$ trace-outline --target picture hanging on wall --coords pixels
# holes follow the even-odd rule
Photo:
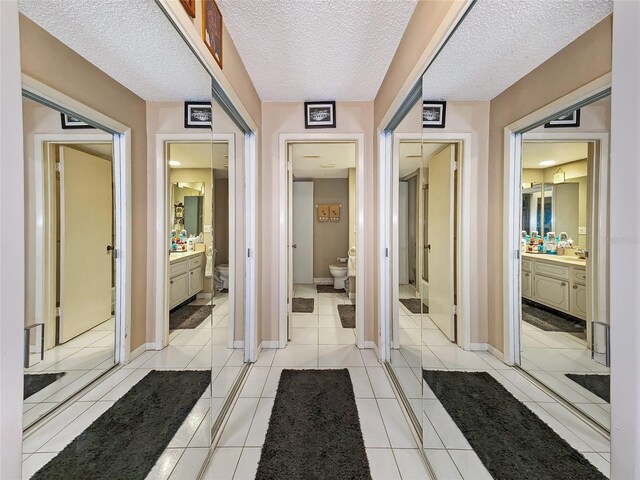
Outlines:
[[[215,0],[203,0],[203,24],[202,37],[205,44],[208,48],[219,66],[223,69],[222,48],[222,44],[223,24],[222,15]]]
[[[95,127],[84,122],[83,121],[65,113],[61,113],[61,125],[63,129],[91,129]]]
[[[425,100],[423,103],[423,107],[422,124],[423,128],[445,128],[446,106],[446,102],[442,101],[429,101]]]
[[[212,107],[210,102],[185,102],[185,111],[184,128],[212,128]]]
[[[316,128],[336,128],[336,120],[335,101],[324,101],[322,102],[304,102],[305,114],[305,129]]]
[[[196,15],[196,11],[195,0],[180,0],[183,6],[189,15],[194,19]]]
[[[576,110],[565,114],[560,116],[544,125],[545,128],[563,128],[580,127],[580,109],[576,109]]]

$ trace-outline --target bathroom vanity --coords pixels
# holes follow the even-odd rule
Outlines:
[[[522,297],[539,303],[582,319],[586,321],[587,311],[586,260],[575,257],[538,254],[522,253]]]
[[[169,279],[169,308],[171,309],[195,295],[203,290],[204,284],[204,271],[205,261],[204,252],[200,251],[193,251],[189,252],[170,252]]]

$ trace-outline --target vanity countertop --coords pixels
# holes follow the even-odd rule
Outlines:
[[[170,263],[171,263],[188,258],[204,254],[204,252],[202,251],[186,251],[182,252],[170,252]]]
[[[586,266],[586,259],[581,259],[576,256],[563,255],[563,256],[543,254],[522,253],[523,258],[539,260],[547,261],[557,263],[559,263],[570,266]]]

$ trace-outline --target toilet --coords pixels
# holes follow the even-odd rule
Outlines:
[[[331,264],[329,267],[330,272],[334,279],[334,289],[345,289],[345,281],[348,275],[348,267],[346,263],[343,264]]]
[[[228,264],[222,264],[215,267],[216,275],[216,279],[218,284],[218,288],[223,289],[229,289],[229,268]]]

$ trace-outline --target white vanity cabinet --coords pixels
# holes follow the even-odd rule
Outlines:
[[[528,254],[523,254],[522,262],[521,283],[522,297],[585,320],[587,316],[586,273],[584,262],[555,256]]]
[[[180,252],[180,253],[170,253],[169,280],[169,308],[171,309],[195,295],[203,290],[204,282],[204,256],[203,252]]]

